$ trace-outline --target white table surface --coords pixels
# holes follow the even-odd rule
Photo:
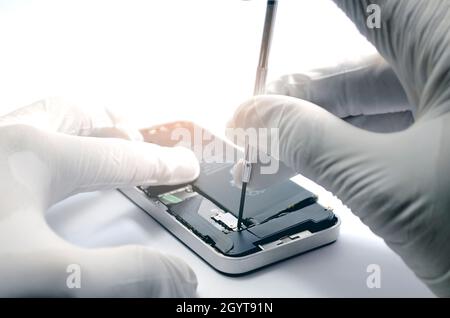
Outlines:
[[[229,277],[219,273],[213,269],[150,217],[117,191],[111,191],[82,194],[68,199],[52,208],[47,215],[48,222],[55,231],[70,242],[89,248],[130,244],[140,244],[178,256],[187,261],[196,273],[199,281],[198,293],[200,297],[433,297],[427,289],[389,248],[351,213],[347,208],[340,206],[335,210],[342,220],[341,233],[338,241],[331,245],[293,258],[241,277]],[[381,269],[381,289],[368,289],[366,282],[369,273],[366,272],[368,264],[378,264]],[[339,204],[332,202],[334,207]],[[328,196],[320,194],[321,198]]]

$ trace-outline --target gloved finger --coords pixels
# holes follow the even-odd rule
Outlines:
[[[284,76],[268,85],[267,94],[285,95],[307,100],[322,107],[340,118],[386,114],[410,111],[411,107],[404,91],[396,75],[392,69],[379,55],[368,57],[352,64],[350,63],[340,64],[336,66],[314,70],[300,74],[292,74]]]
[[[190,297],[195,296],[197,285],[196,275],[188,265],[179,258],[162,254],[141,246],[130,246],[94,249],[83,249],[66,243],[57,238],[53,241],[42,240],[41,245],[37,250],[25,253],[13,253],[0,264],[0,276],[2,280],[0,287],[0,296],[12,297],[125,297]],[[47,229],[39,229],[35,234],[44,233],[51,230]],[[40,236],[35,239],[40,240]]]
[[[385,135],[371,133],[351,126],[318,106],[296,98],[281,96],[260,96],[252,99],[240,106],[229,123],[229,127],[247,129],[251,127],[256,128],[279,128],[279,158],[288,167],[323,186],[338,195],[344,202],[349,199],[365,177],[369,178],[371,170],[364,168],[371,165],[371,169],[376,169],[384,161],[379,159],[379,150],[375,145],[384,145]]]
[[[44,130],[54,132],[58,132],[72,135],[101,137],[122,138],[132,140],[142,140],[140,133],[124,120],[108,109],[98,107],[82,108],[61,98],[54,97],[41,100],[17,110],[7,115],[0,118],[0,125],[25,124]]]
[[[126,247],[89,250],[84,250],[79,254],[80,258],[77,263],[85,274],[81,296],[95,297],[195,297],[197,286],[197,279],[195,274],[185,262],[178,258],[160,253],[141,246],[125,246]]]
[[[399,0],[395,1],[380,0],[376,1],[362,0],[334,0],[339,7],[345,12],[364,36],[373,43],[380,53],[392,67],[399,79],[413,108],[416,119],[434,118],[449,111],[449,99],[448,88],[450,84],[450,53],[448,49],[450,42],[449,30],[450,26],[450,13],[448,1]],[[367,26],[369,4],[376,11],[374,16],[378,16],[379,28]]]
[[[56,134],[48,137],[48,143],[44,148],[40,147],[36,151],[46,151],[48,156],[56,159],[52,168],[54,185],[56,189],[52,195],[52,202],[56,202],[74,193],[141,185],[170,185],[187,183],[192,181],[198,177],[200,170],[198,161],[193,152],[188,149],[180,147],[169,148],[147,143],[129,141],[117,139],[97,138],[72,136],[61,134]]]

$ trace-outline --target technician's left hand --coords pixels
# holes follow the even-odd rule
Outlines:
[[[131,137],[139,135],[131,130],[113,124],[105,114],[103,123],[98,122],[83,111],[58,99],[47,99],[0,118],[0,242],[0,297],[40,296],[128,297],[132,296],[145,297],[171,296],[188,297],[195,294],[197,283],[196,276],[188,266],[178,258],[164,255],[141,246],[127,246],[114,248],[84,249],[69,244],[54,233],[45,222],[44,213],[50,206],[76,193],[141,185],[176,184],[189,182],[199,175],[199,166],[194,154],[183,148],[166,148],[142,142],[98,137]],[[69,275],[67,271],[70,264],[80,265],[81,288],[69,288],[66,282]]]

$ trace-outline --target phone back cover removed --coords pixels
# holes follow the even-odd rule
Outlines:
[[[315,202],[315,196],[310,192],[290,180],[272,186],[263,190],[248,190],[246,195],[245,212],[244,219],[252,219],[259,223],[276,214],[300,202]],[[239,201],[241,190],[234,183],[231,171],[233,164],[213,163],[203,163],[201,165],[201,173],[199,178],[195,181],[194,186],[212,201],[218,203],[237,217],[239,210]]]

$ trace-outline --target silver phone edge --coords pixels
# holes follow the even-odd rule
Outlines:
[[[278,245],[277,241],[261,246],[262,250],[247,256],[239,257],[235,257],[225,256],[200,239],[195,234],[182,224],[173,216],[165,211],[161,203],[161,207],[154,205],[148,198],[144,192],[134,186],[133,188],[118,189],[123,194],[169,231],[173,235],[219,272],[230,275],[241,275],[308,251],[330,244],[336,241],[339,235],[340,225],[340,219],[336,216],[338,220],[334,226],[319,232],[303,235],[299,233],[298,237]]]

